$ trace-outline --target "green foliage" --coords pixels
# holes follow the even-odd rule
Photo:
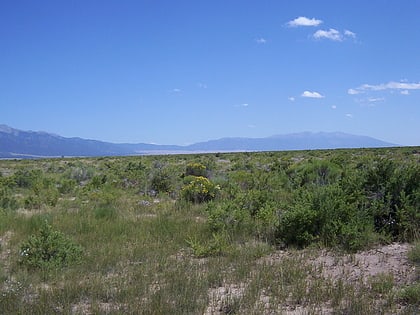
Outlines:
[[[215,198],[220,188],[218,185],[216,185],[206,178],[201,176],[194,178],[191,182],[183,187],[181,191],[181,194],[184,199],[196,203],[200,203],[204,202],[209,201]]]
[[[45,221],[43,225],[40,229],[37,235],[32,235],[26,241],[21,244],[19,254],[20,252],[20,263],[25,266],[31,268],[39,268],[44,269],[62,267],[77,262],[81,259],[82,251],[81,247],[75,244],[67,237],[63,233],[56,231]]]
[[[278,234],[279,239],[287,244],[292,244],[300,247],[308,245],[317,240],[326,246],[340,246],[350,250],[354,250],[362,248],[369,243],[370,238],[369,222],[370,218],[359,211],[357,204],[352,204],[348,199],[345,193],[338,184],[332,185],[318,186],[311,189],[302,189],[298,191],[293,205],[281,215],[280,220]]]
[[[400,299],[404,302],[410,305],[413,305],[420,306],[420,281],[416,283],[408,286],[401,291],[399,295]]]
[[[208,219],[207,223],[211,230],[216,232],[225,231],[230,231],[228,232],[236,231],[250,225],[251,223],[251,218],[248,212],[243,210],[236,201],[227,201],[222,203],[209,203],[206,209]]]
[[[200,163],[194,162],[190,162],[192,163],[188,163],[186,167],[185,174],[186,176],[207,177],[207,171],[206,166]]]
[[[166,169],[162,168],[163,169],[157,169],[153,175],[152,174],[151,185],[151,189],[159,193],[167,193],[171,191],[173,187],[172,180],[172,176],[170,172]]]
[[[29,188],[31,187],[42,178],[43,174],[41,170],[37,169],[31,170],[23,169],[19,169],[13,176],[15,182],[17,186],[17,187],[24,188]]]
[[[112,206],[108,204],[103,204],[96,208],[95,207],[94,214],[96,219],[111,220],[113,220],[117,218],[117,210]]]
[[[308,162],[300,163],[290,169],[289,172],[291,173],[293,182],[300,187],[310,185],[327,185],[332,184],[336,182],[340,179],[341,173],[341,169],[338,165],[327,160],[311,160]]]
[[[9,210],[16,210],[18,207],[18,202],[16,198],[12,195],[12,190],[6,186],[4,186],[0,185],[0,209]]]
[[[413,246],[408,253],[408,258],[412,263],[416,265],[417,268],[420,268],[420,240],[417,240],[413,245]]]
[[[229,244],[227,236],[225,233],[213,233],[211,238],[207,241],[203,242],[200,241],[195,238],[191,238],[187,240],[187,243],[192,250],[195,257],[200,258],[223,255],[222,254],[226,253],[229,247]]]

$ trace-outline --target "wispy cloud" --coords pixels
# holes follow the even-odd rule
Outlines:
[[[401,94],[405,95],[409,95],[409,91],[408,90],[404,90],[400,92]]]
[[[353,32],[348,30],[344,30],[344,35],[348,37],[355,38],[356,38],[356,34]]]
[[[249,104],[247,103],[241,103],[243,104],[239,104],[235,105],[235,107],[244,108],[249,107]]]
[[[292,97],[288,97],[288,100],[292,102],[296,101],[295,100],[295,97],[291,96]]]
[[[314,91],[315,92],[308,91],[304,91],[301,95],[302,97],[309,98],[324,98],[324,96],[319,93]]]
[[[331,108],[335,110],[337,107],[336,105],[332,105]]]
[[[352,115],[354,114],[348,113],[344,115],[348,118],[351,119],[355,116]]]
[[[384,97],[380,97],[378,98],[368,98],[367,101],[371,103],[377,102],[381,102],[385,101],[385,98]]]
[[[306,17],[302,17],[302,16],[288,22],[287,23],[288,26],[290,27],[309,26],[317,26],[324,22],[322,21],[314,18],[310,19]]]
[[[177,88],[175,88],[171,90],[171,92],[176,93],[180,93],[181,91],[181,89]]]
[[[338,30],[330,28],[328,31],[324,30],[319,30],[314,33],[313,36],[316,39],[324,39],[322,38],[329,39],[335,41],[341,41],[343,40],[343,36],[342,35]]]
[[[360,93],[358,90],[354,89],[348,89],[348,94],[352,95],[356,95]]]
[[[255,39],[256,43],[261,44],[266,44],[267,40],[266,39],[261,37],[262,38],[259,38]]]
[[[420,83],[399,82],[391,81],[391,82],[379,84],[378,85],[364,84],[354,89],[353,88],[348,90],[348,94],[358,94],[363,93],[367,91],[373,91],[394,90],[402,90],[405,92],[401,94],[407,94],[409,89],[410,90],[420,90]]]
[[[206,86],[208,85],[200,82],[196,84],[198,85],[197,86],[198,88],[207,89],[208,86]]]
[[[344,33],[332,28],[328,29],[330,30],[320,30],[316,31],[313,35],[313,38],[318,39],[316,40],[327,39],[334,41],[341,41],[339,42],[346,40],[347,38],[351,38],[356,39],[356,35],[355,33],[348,30],[344,30]]]

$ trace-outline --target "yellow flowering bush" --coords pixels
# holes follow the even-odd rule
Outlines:
[[[190,182],[182,188],[181,192],[181,196],[186,200],[196,203],[206,202],[215,198],[217,194],[220,189],[220,187],[211,182],[208,178],[201,176],[195,176]]]

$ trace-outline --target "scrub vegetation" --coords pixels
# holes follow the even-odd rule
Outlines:
[[[316,314],[413,314],[420,310],[420,273],[420,147],[405,148],[204,154],[152,156],[21,160],[0,160],[0,309],[3,314]]]

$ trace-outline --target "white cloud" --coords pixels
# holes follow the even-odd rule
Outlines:
[[[359,94],[360,92],[360,91],[353,89],[348,89],[348,94],[353,95]]]
[[[400,82],[391,81],[391,82],[376,85],[364,84],[354,89],[349,89],[348,92],[350,94],[356,94],[363,93],[366,91],[372,91],[393,90],[403,90],[408,92],[408,90],[420,90],[420,83],[416,83]],[[355,93],[350,93],[350,91],[354,92]],[[406,92],[402,93],[406,95]]]
[[[311,98],[324,98],[324,96],[317,92],[305,91],[301,94],[302,97]]]
[[[368,98],[367,101],[372,103],[373,102],[380,102],[385,101],[385,98],[381,97],[379,98]]]
[[[257,38],[255,41],[259,44],[264,44],[268,41],[266,39],[262,38]]]
[[[324,30],[319,30],[314,33],[313,36],[316,39],[322,39],[324,38],[329,39],[335,41],[342,41],[343,39],[343,37],[341,33],[335,29],[330,28],[328,31]]]
[[[352,117],[353,119],[353,114],[349,113],[345,114],[346,117],[351,119]]]
[[[290,27],[309,26],[317,26],[324,22],[323,21],[314,18],[310,19],[306,17],[299,17],[289,22],[286,24]]]
[[[336,109],[338,107],[336,105],[332,105],[331,107],[332,109]]]
[[[173,93],[179,93],[182,91],[180,89],[176,88],[175,88],[171,90]]]
[[[348,30],[344,30],[344,35],[348,37],[355,38],[356,38],[356,34],[353,32]]]
[[[241,107],[247,107],[250,105],[248,103],[245,103],[241,104]]]
[[[288,97],[288,100],[294,102],[295,101],[295,97],[291,96],[293,97]]]
[[[405,95],[409,95],[409,91],[408,90],[404,90],[400,92],[402,93],[401,94]]]

